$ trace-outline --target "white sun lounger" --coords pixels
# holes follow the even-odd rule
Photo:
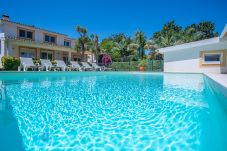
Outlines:
[[[97,65],[96,63],[91,63],[92,67],[96,70],[101,71],[102,69],[102,67]]]
[[[74,61],[70,61],[71,66],[72,70],[82,71],[82,69],[78,62]]]
[[[87,70],[91,71],[92,69],[92,67],[86,62],[81,62],[83,70]]]
[[[53,65],[50,60],[44,59],[40,59],[41,63],[41,64],[46,71],[48,71],[54,69],[55,70],[56,69]]]
[[[36,65],[33,63],[33,59],[32,58],[28,58],[20,57],[20,66],[18,68],[19,72],[20,71],[22,67],[23,71],[27,71],[29,68],[33,70],[36,69],[38,69],[39,72],[41,70],[41,66]]]
[[[71,68],[67,66],[63,60],[56,60],[57,65],[56,66],[56,67],[61,68],[62,71],[66,71],[66,70],[70,71],[71,69]]]

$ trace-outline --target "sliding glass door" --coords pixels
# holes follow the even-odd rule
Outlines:
[[[53,58],[53,51],[45,50],[41,50],[40,57],[42,59],[52,60]]]

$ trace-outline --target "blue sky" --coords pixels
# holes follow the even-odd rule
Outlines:
[[[176,23],[184,27],[190,24],[205,21],[211,21],[215,23],[217,31],[220,33],[227,22],[227,14],[226,12],[227,0],[152,0],[0,0],[0,14],[5,13],[9,15],[11,20],[33,25],[54,31],[63,33],[75,38],[79,36],[75,33],[75,26],[80,25],[86,27],[90,33],[97,33],[101,39],[107,37],[112,33],[116,33],[123,32],[132,37],[137,29],[143,30],[149,39],[153,33],[161,29],[164,23],[166,23],[171,20],[175,20]]]

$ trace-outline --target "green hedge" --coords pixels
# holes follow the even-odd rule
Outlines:
[[[5,70],[9,71],[10,70],[17,70],[18,68],[19,65],[20,67],[20,59],[18,58],[12,57],[8,57],[4,56],[3,58],[2,56],[1,62],[2,60],[2,65],[4,69]]]
[[[129,62],[114,62],[110,65],[110,69],[111,68],[116,71],[139,71],[139,61],[133,61]],[[145,71],[152,71],[159,72],[163,71],[163,61],[161,60],[152,60],[148,61],[146,66],[145,67]]]

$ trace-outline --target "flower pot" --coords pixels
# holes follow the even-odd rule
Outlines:
[[[144,71],[145,70],[144,66],[140,66],[139,69],[140,71]]]

